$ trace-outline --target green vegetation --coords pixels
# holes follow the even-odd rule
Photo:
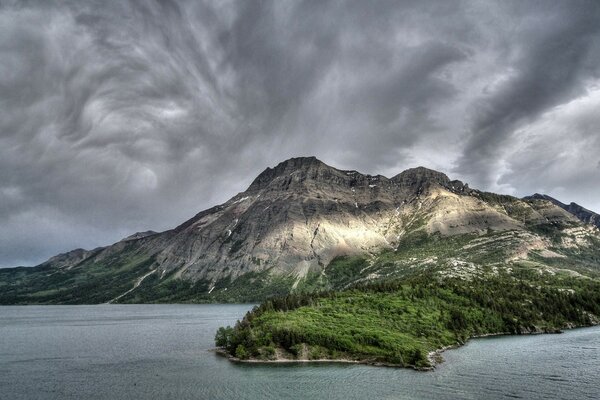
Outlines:
[[[575,278],[568,274],[542,274],[536,269],[515,265],[508,269],[501,269],[497,273],[471,279],[443,278],[438,272],[431,270],[409,278],[360,286],[340,292],[330,291],[317,294],[293,294],[266,301],[245,316],[235,327],[220,328],[215,339],[217,345],[239,359],[252,358],[266,360],[274,359],[277,353],[288,359],[346,359],[424,368],[431,366],[426,354],[436,349],[466,341],[469,337],[492,333],[510,333],[551,332],[564,327],[588,325],[592,323],[591,315],[600,316],[600,282],[590,279]]]
[[[361,257],[351,257],[343,256],[335,259],[330,263],[325,272],[328,277],[330,282],[333,287],[342,287],[352,282],[359,276],[362,269],[366,267],[365,259]]]
[[[273,360],[279,358],[311,360],[318,359],[342,359],[425,368],[431,366],[427,353],[443,347],[463,343],[470,337],[495,333],[519,334],[524,333],[551,332],[570,326],[584,326],[597,322],[600,315],[600,281],[598,277],[600,261],[600,245],[594,237],[588,238],[589,246],[571,247],[551,247],[552,252],[531,250],[528,259],[510,260],[513,251],[531,238],[531,234],[517,231],[490,231],[483,235],[462,235],[443,237],[438,234],[428,235],[424,230],[415,230],[403,237],[396,248],[368,257],[347,256],[334,259],[322,272],[309,274],[290,295],[267,299],[233,327],[221,328],[214,339],[231,356],[241,359]],[[535,232],[555,243],[561,240],[560,226],[537,226]]]
[[[209,293],[211,286],[209,281],[203,280],[192,282],[176,278],[174,272],[160,279],[158,275],[154,274],[145,279],[137,289],[118,301],[124,303],[228,303],[259,302],[269,297],[288,294],[293,282],[292,278],[273,275],[268,271],[250,272],[235,279],[227,277],[216,282],[211,293]]]
[[[0,269],[0,304],[95,304],[109,302],[131,289],[139,278],[151,271],[154,258],[137,258],[125,251],[111,259],[96,263],[88,262],[70,269],[59,269],[47,267]],[[120,303],[227,303],[258,302],[270,297],[289,293],[294,280],[290,277],[274,276],[268,271],[247,273],[234,280],[229,277],[217,281],[212,292],[208,293],[211,286],[208,280],[200,280],[195,282],[179,279],[173,271],[161,277],[156,273],[148,275],[136,289],[113,302]],[[122,265],[121,260],[126,260]]]
[[[46,266],[31,268],[26,267],[7,269],[0,269],[0,304],[94,304],[106,302],[132,288],[133,284],[137,278],[147,272],[149,267],[154,261],[154,257],[143,254],[138,254],[131,245],[124,245],[121,250],[99,262],[84,262],[69,269],[59,269]]]

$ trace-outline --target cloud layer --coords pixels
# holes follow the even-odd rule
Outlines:
[[[63,250],[109,244],[135,231],[167,229],[244,189],[259,172],[291,156],[314,155],[334,166],[390,175],[419,164],[438,169],[479,188],[517,195],[543,192],[600,211],[600,4],[595,0],[474,2],[468,1],[293,1],[75,1],[0,2],[0,266],[33,265]]]

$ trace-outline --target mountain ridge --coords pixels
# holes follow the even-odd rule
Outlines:
[[[525,199],[536,199],[547,200],[569,212],[574,215],[583,222],[594,225],[600,229],[600,215],[576,203],[572,202],[568,204],[568,205],[548,195],[536,193],[530,196],[526,196]]]

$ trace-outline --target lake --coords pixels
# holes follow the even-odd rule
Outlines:
[[[560,335],[498,337],[473,340],[462,348],[444,352],[445,362],[433,372],[418,372],[410,370],[359,365],[332,364],[262,365],[234,364],[212,352],[214,333],[219,326],[235,323],[252,306],[246,305],[100,305],[96,306],[0,306],[0,399],[8,399],[228,399],[502,399],[508,398],[571,399],[597,399],[600,389],[600,327],[572,330]]]

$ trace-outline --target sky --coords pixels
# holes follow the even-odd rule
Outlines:
[[[389,176],[419,165],[439,170],[478,189],[522,196],[540,192],[600,212],[600,2],[595,0],[533,1],[236,1],[66,0],[0,1],[0,266],[35,265],[58,253],[81,247],[89,249],[112,243],[136,231],[168,229],[244,190],[258,173],[290,157],[313,155],[333,167]]]

